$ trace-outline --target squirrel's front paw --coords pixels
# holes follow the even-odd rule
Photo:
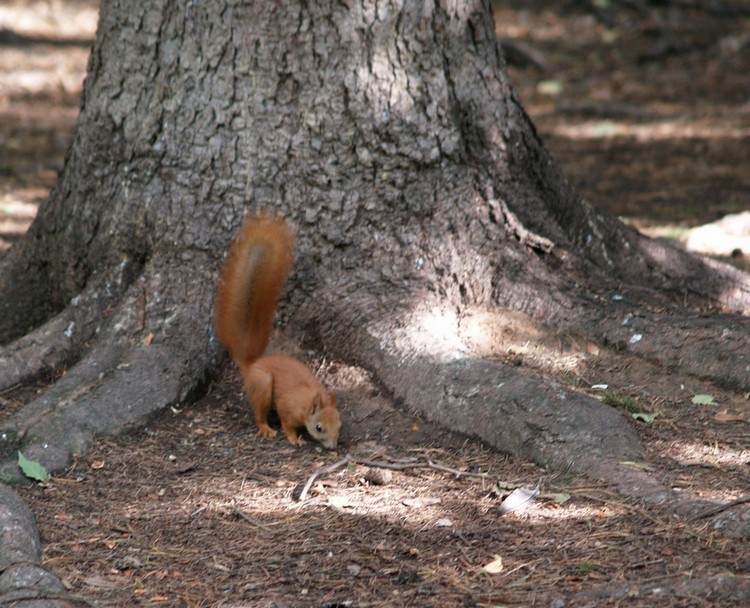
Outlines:
[[[286,434],[286,437],[291,444],[298,446],[302,446],[307,442],[302,438],[295,433],[293,434]]]

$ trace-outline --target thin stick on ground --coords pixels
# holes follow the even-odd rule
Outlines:
[[[715,515],[733,507],[750,502],[750,495],[744,496],[716,507],[711,508],[693,517],[694,521],[706,518]]]
[[[236,515],[248,523],[265,531],[271,534],[275,534],[273,530],[261,522],[251,517],[245,513],[235,506],[233,506],[232,511]]]
[[[347,455],[346,457],[327,467],[315,471],[310,477],[305,485],[298,498],[298,501],[304,501],[313,483],[319,476],[328,474],[349,463],[352,459],[351,455]]]
[[[451,474],[457,477],[476,477],[483,478],[487,476],[487,473],[474,473],[462,471],[432,462],[390,463],[356,458],[348,454],[346,457],[327,467],[317,470],[310,476],[299,496],[297,501],[302,501],[306,498],[313,483],[319,477],[330,473],[351,462],[365,466],[376,468],[395,470],[403,470],[421,468],[429,468]]]

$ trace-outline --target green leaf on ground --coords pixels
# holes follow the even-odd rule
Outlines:
[[[571,495],[563,492],[555,493],[542,494],[543,498],[546,498],[554,502],[559,504],[563,504],[567,502],[571,499]]]
[[[647,425],[651,425],[659,414],[657,413],[652,414],[641,412],[631,413],[632,418],[636,420],[642,422]]]
[[[711,405],[716,403],[713,395],[707,394],[696,394],[692,399],[692,404],[707,405]]]
[[[18,450],[18,464],[25,476],[36,481],[45,482],[49,479],[49,474],[45,467],[38,462],[30,460],[24,456],[22,452]]]

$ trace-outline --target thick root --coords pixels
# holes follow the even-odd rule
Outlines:
[[[67,467],[74,454],[80,454],[96,435],[115,434],[144,424],[149,418],[171,405],[181,404],[204,385],[214,357],[210,318],[211,290],[207,289],[208,281],[187,281],[177,268],[173,273],[160,272],[144,277],[133,286],[107,321],[106,326],[96,334],[96,342],[81,360],[66,372],[45,394],[24,406],[0,425],[1,454],[6,457],[0,468],[0,480],[17,481],[22,478],[17,463],[17,451],[22,451],[27,458],[38,462],[52,473]],[[144,293],[158,293],[161,298],[147,300]],[[194,268],[181,271],[195,275]]]
[[[98,280],[92,280],[84,291],[72,300],[65,309],[34,330],[6,345],[0,348],[0,391],[25,382],[51,370],[62,368],[80,356],[85,347],[102,325],[106,323],[107,311],[112,309],[123,295],[123,291],[127,286],[127,265],[121,265],[117,270]]]

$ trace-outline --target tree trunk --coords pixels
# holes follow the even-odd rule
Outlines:
[[[3,260],[0,279],[5,295],[0,333],[9,342],[1,352],[0,385],[7,387],[51,371],[67,370],[52,388],[5,420],[6,455],[18,449],[56,471],[95,436],[142,424],[147,417],[198,392],[211,375],[220,352],[212,331],[211,310],[217,270],[243,214],[263,209],[286,217],[298,232],[297,263],[282,308],[288,330],[328,356],[362,365],[404,406],[522,457],[612,480],[629,493],[662,501],[670,494],[646,474],[628,472],[619,464],[641,451],[636,432],[617,411],[529,370],[507,365],[497,337],[515,322],[533,327],[538,336],[572,336],[736,387],[746,387],[750,362],[747,318],[736,315],[701,316],[706,310],[750,311],[750,277],[649,240],[592,208],[569,187],[552,162],[511,87],[496,40],[490,2],[428,3],[358,0],[341,3],[207,3],[111,0],[103,3],[76,135],[58,185],[28,234]],[[12,456],[2,470],[7,479],[17,474]]]

